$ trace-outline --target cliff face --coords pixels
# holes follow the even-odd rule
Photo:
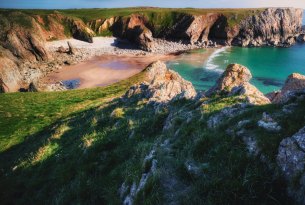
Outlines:
[[[87,23],[98,35],[109,34],[127,39],[138,44],[141,48],[148,49],[153,45],[153,38],[182,39],[187,40],[191,43],[202,42],[212,39],[218,43],[224,45],[253,46],[258,46],[264,44],[270,43],[277,46],[279,43],[291,45],[295,42],[290,39],[300,33],[302,28],[302,22],[303,10],[291,8],[268,8],[264,10],[253,10],[249,13],[245,13],[236,11],[232,16],[225,13],[208,13],[201,15],[195,15],[183,13],[177,14],[171,16],[171,23],[168,23],[168,16],[163,16],[164,20],[156,20],[156,14],[150,16],[143,14],[132,14],[127,19],[119,16],[87,22]],[[137,39],[144,32],[147,37]]]
[[[250,16],[247,18],[242,20],[239,25],[232,29],[233,31],[233,35],[226,35],[230,38],[225,39],[228,43],[232,42],[233,45],[247,46],[250,45],[260,45],[265,42],[265,43],[275,41],[282,43],[288,43],[287,40],[288,39],[295,36],[301,32],[303,9],[285,8],[267,8],[263,13],[256,15]],[[217,30],[214,30],[211,36],[217,37]],[[226,34],[230,33],[229,28],[225,32]]]

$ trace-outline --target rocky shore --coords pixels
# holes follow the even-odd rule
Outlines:
[[[21,90],[25,91],[29,88],[26,87],[31,83],[37,87],[36,91],[55,91],[69,89],[72,87],[61,83],[56,86],[46,85],[38,79],[44,78],[52,72],[57,72],[65,65],[73,65],[88,60],[94,56],[113,55],[121,56],[129,54],[136,56],[145,56],[149,54],[157,54],[174,55],[180,52],[183,52],[188,50],[204,48],[219,47],[216,43],[212,41],[200,43],[191,44],[186,41],[181,41],[158,39],[155,40],[155,46],[153,50],[149,51],[143,51],[133,44],[128,42],[128,41],[117,38],[117,42],[113,46],[93,47],[84,47],[78,46],[75,42],[75,46],[71,43],[72,48],[69,48],[68,44],[69,40],[64,41],[60,44],[51,42],[47,44],[46,48],[52,58],[50,60],[26,62],[21,65],[21,74],[24,88]],[[28,91],[33,91],[33,89],[29,89]],[[74,53],[70,53],[72,49]],[[57,45],[55,47],[51,44]],[[96,38],[102,38],[101,36]]]

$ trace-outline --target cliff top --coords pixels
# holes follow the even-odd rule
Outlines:
[[[173,8],[166,8],[144,7],[133,7],[129,8],[124,8],[102,9],[97,8],[91,9],[74,9],[60,10],[26,9],[0,9],[0,13],[5,14],[15,11],[19,11],[32,16],[39,15],[43,17],[58,12],[65,16],[69,17],[83,20],[84,22],[96,20],[101,19],[106,19],[115,16],[119,16],[123,18],[127,17],[134,13],[138,13],[149,14],[153,13],[157,15],[168,14],[172,14],[173,16],[178,13],[184,13],[192,15],[203,15],[209,13],[220,13],[226,16],[229,20],[229,24],[237,24],[241,19],[251,15],[257,14],[265,10],[267,8],[239,9],[203,9],[185,8],[181,9]]]

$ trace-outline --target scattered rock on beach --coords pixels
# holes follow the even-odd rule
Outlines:
[[[69,47],[69,54],[74,55],[72,54],[76,54],[76,52],[74,48],[70,42],[68,41],[67,43]]]

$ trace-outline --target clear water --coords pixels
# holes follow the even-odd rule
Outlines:
[[[168,62],[168,67],[177,72],[184,78],[192,83],[196,90],[207,90],[212,87],[223,72],[229,63],[237,63],[245,66],[250,70],[252,77],[250,83],[257,87],[262,93],[266,94],[275,90],[279,90],[283,85],[287,76],[293,73],[299,73],[305,76],[305,43],[295,43],[297,44],[289,48],[277,48],[264,46],[256,48],[252,47],[225,47],[214,52],[205,63],[199,61],[198,55],[205,59],[208,51],[203,49],[187,53],[182,55],[181,58]],[[192,56],[197,56],[194,60]]]

